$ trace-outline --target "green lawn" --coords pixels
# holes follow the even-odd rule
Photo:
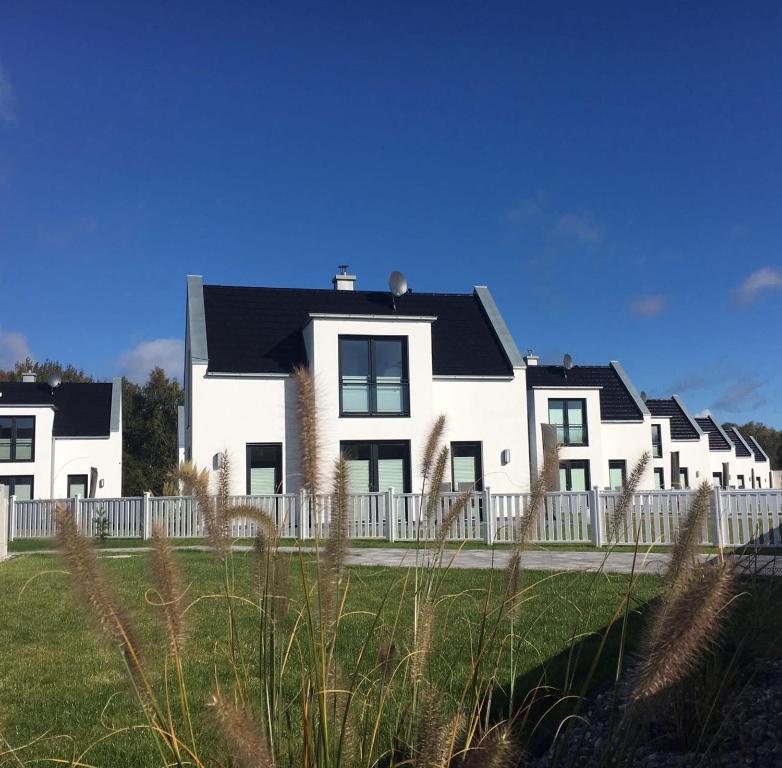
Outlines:
[[[0,564],[0,732],[15,747],[43,737],[24,752],[23,758],[68,758],[94,744],[82,761],[95,766],[140,766],[157,764],[149,738],[141,731],[120,730],[141,723],[117,650],[97,634],[63,571],[64,565],[57,556],[28,555]],[[515,660],[517,677],[537,680],[549,659],[562,663],[573,634],[600,630],[608,621],[627,589],[627,577],[618,575],[552,574],[527,572],[525,578],[530,587],[516,629],[525,641]],[[177,556],[192,605],[187,613],[189,630],[186,651],[186,670],[202,743],[211,744],[213,736],[202,713],[216,676],[227,682],[225,603],[213,597],[220,592],[222,580],[219,566],[207,553],[180,551]],[[488,586],[492,588],[490,605],[497,605],[502,575],[485,571],[453,570],[445,575],[434,631],[432,678],[440,685],[444,701],[456,697],[464,682]],[[399,609],[402,638],[408,636],[412,613],[411,600],[399,600],[408,569],[362,567],[349,569],[350,584],[338,649],[342,669],[351,670],[363,641],[372,628],[374,614],[380,611],[381,621],[372,633],[369,657],[387,634]],[[164,638],[158,609],[144,601],[149,578],[146,554],[101,557],[120,602],[135,626],[138,640],[157,685],[161,685]],[[246,604],[236,604],[242,651],[251,668],[256,657],[257,610]],[[302,605],[302,571],[311,583],[314,575],[314,560],[293,556],[290,595],[294,605]],[[238,553],[231,558],[237,593],[251,597],[251,555]],[[639,607],[654,596],[660,584],[654,577],[641,577],[635,585],[634,600]],[[497,671],[497,679],[508,682],[507,653]],[[292,699],[299,679],[294,663],[290,677]]]

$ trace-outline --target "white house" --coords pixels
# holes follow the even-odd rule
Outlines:
[[[541,467],[548,440],[556,439],[560,446],[560,490],[586,490],[594,486],[601,488],[621,488],[628,474],[645,451],[652,451],[652,417],[641,397],[619,363],[613,360],[608,366],[576,365],[569,368],[555,365],[539,365],[536,356],[528,355],[526,375],[529,419],[528,425],[531,465],[536,473]],[[645,489],[654,488],[654,474],[646,471],[639,487]],[[556,431],[546,429],[552,424]]]
[[[755,481],[752,487],[763,488],[782,487],[782,485],[774,485],[774,472],[771,468],[770,459],[758,442],[754,436],[749,436],[749,444],[753,452],[755,463],[754,469],[755,471],[754,479]]]
[[[648,399],[644,402],[652,415],[652,470],[654,474],[654,487],[659,488],[695,488],[706,479],[711,483],[709,447],[709,435],[704,432],[677,395],[664,399]]]
[[[457,490],[470,483],[504,493],[529,489],[525,364],[485,286],[464,294],[406,293],[394,299],[388,291],[355,291],[355,276],[343,274],[334,277],[332,290],[204,285],[201,276],[187,277],[185,398],[180,453],[200,467],[215,468],[219,453],[227,449],[232,461],[232,492],[237,493],[297,492],[301,485],[296,410],[295,366],[308,366],[314,378],[319,415],[321,471],[327,491],[335,459],[343,452],[348,459],[353,492],[384,490],[411,491],[421,488],[420,465],[426,439],[438,414],[447,415],[446,439],[452,454],[447,483]]]
[[[62,383],[56,386],[36,381],[34,374],[25,374],[23,382],[0,382],[0,483],[17,499],[81,497],[115,497],[121,495],[122,465],[122,401],[121,378],[109,383]]]

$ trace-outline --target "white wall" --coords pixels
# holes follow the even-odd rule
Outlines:
[[[52,442],[51,438],[53,429],[54,411],[51,406],[35,407],[7,406],[0,406],[0,415],[13,416],[35,416],[35,430],[34,461],[0,462],[0,476],[11,476],[30,475],[34,477],[33,494],[35,498],[45,499],[50,497],[52,466]]]
[[[89,485],[90,469],[94,466],[98,472],[98,482],[95,492],[95,498],[109,498],[122,496],[122,441],[121,432],[111,432],[109,438],[80,438],[60,437],[54,438],[54,470],[51,493],[51,498],[65,498],[67,494],[67,477],[74,474],[87,475]],[[100,487],[101,479],[104,485]]]

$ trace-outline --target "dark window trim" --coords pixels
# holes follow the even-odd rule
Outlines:
[[[577,442],[563,441],[560,445],[573,446],[589,446],[589,441],[587,419],[587,402],[585,398],[572,398],[550,397],[548,400],[548,411],[547,416],[550,423],[550,405],[552,401],[558,401],[563,403],[563,425],[564,436],[569,437],[569,433],[568,410],[565,404],[576,402],[580,403],[582,408],[582,430],[583,442]]]
[[[725,484],[724,473],[720,471],[721,472],[712,472],[712,480],[719,480],[719,485],[720,489],[725,489]]]
[[[745,475],[741,474],[737,474],[737,488],[740,489],[745,489],[746,487],[746,482]],[[739,480],[741,484],[740,486],[739,484]]]
[[[566,487],[565,489],[560,488],[560,490],[569,490],[567,486],[572,486],[571,468],[576,467],[583,467],[585,470],[585,479],[586,491],[591,490],[591,480],[590,461],[586,459],[560,460],[560,469],[566,469]]]
[[[250,475],[251,465],[250,456],[252,447],[273,447],[279,449],[279,461],[275,468],[275,488],[277,493],[284,493],[283,472],[282,473],[283,465],[283,444],[279,442],[254,442],[246,444],[246,491],[247,495],[251,495],[250,490]]]
[[[622,489],[625,486],[627,478],[627,464],[626,460],[609,460],[609,481],[608,485],[611,490],[615,490],[611,484],[610,471],[614,468],[621,468],[622,474]]]
[[[651,424],[652,436],[652,445],[653,449],[652,454],[652,458],[662,458],[663,453],[662,429],[660,424]],[[654,439],[659,436],[659,441]],[[659,448],[659,453],[655,450]]]
[[[410,410],[409,363],[408,350],[408,337],[397,335],[379,335],[339,334],[338,339],[338,369],[339,391],[339,418],[410,418]],[[402,345],[402,359],[403,367],[401,383],[403,390],[403,410],[399,412],[377,412],[376,407],[376,391],[375,356],[374,345],[375,341],[400,341]],[[366,413],[344,412],[343,407],[342,345],[342,340],[366,341],[368,348],[368,361],[369,375],[367,384],[369,388],[369,409]]]
[[[689,480],[689,472],[687,467],[683,467],[679,466],[679,484],[681,489],[690,489]],[[683,474],[684,478],[684,482],[682,484],[681,478]]]
[[[660,475],[661,481],[659,487],[655,487],[655,490],[665,490],[665,471],[663,467],[656,467],[652,469],[654,475]]]
[[[344,447],[357,446],[368,446],[370,450],[370,492],[379,492],[389,490],[387,489],[378,489],[378,447],[384,445],[394,445],[403,446],[405,450],[405,456],[403,457],[404,471],[404,488],[401,493],[411,493],[412,484],[411,479],[411,453],[409,440],[391,440],[348,440],[340,441],[340,452],[342,455]]]
[[[9,415],[3,414],[2,418],[10,418],[12,421],[12,432],[10,449],[11,451],[11,458],[7,459],[0,459],[0,463],[4,464],[9,463],[26,463],[35,461],[36,435],[36,415]],[[16,449],[17,432],[16,419],[20,418],[30,418],[33,422],[33,433],[31,451],[31,458],[15,459]]]
[[[83,478],[83,486],[85,490],[84,497],[88,496],[89,490],[89,479],[87,474],[69,474],[67,477],[67,498],[72,498],[71,487],[74,478]]]
[[[14,476],[0,476],[0,483],[5,484],[7,483],[9,487],[9,496],[15,495],[15,486],[20,480],[25,481],[29,479],[30,483],[30,493],[31,499],[35,499],[34,488],[34,475],[18,475]]]
[[[475,483],[474,491],[483,491],[483,446],[482,441],[452,441],[450,445],[451,447],[451,486],[453,491],[458,492],[455,482],[454,463],[455,454],[454,447],[464,447],[468,446],[477,448],[477,459],[478,477]]]

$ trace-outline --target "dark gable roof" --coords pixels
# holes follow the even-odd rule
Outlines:
[[[737,430],[733,427],[724,427],[724,430],[731,440],[735,448],[737,457],[751,457],[751,453],[747,448],[737,433]]]
[[[646,404],[653,417],[670,417],[670,422],[671,438],[674,440],[688,440],[699,439],[700,436],[680,406],[672,397],[668,399],[647,399]]]
[[[310,322],[309,313],[403,316],[437,316],[432,325],[432,362],[434,375],[511,375],[512,368],[478,298],[473,294],[436,294],[411,292],[397,299],[395,312],[388,292],[349,291],[203,285],[208,355],[208,370],[212,372],[239,373],[289,373],[297,365],[307,364],[302,330]]]
[[[731,445],[724,438],[712,417],[708,416],[706,417],[696,417],[696,421],[703,431],[707,433],[709,438],[709,449],[715,451],[726,451],[731,449]]]
[[[754,436],[750,438],[750,445],[756,461],[761,462],[765,462],[767,461],[766,457],[763,452],[760,448],[755,437]]]
[[[108,437],[110,433],[112,394],[112,383],[63,383],[53,391],[46,383],[0,382],[0,406],[55,406],[53,433],[55,437]]]
[[[568,372],[565,380],[563,366],[537,365],[526,368],[527,388],[542,387],[564,387],[581,388],[600,387],[601,419],[605,421],[639,421],[643,419],[643,415],[617,373],[612,366],[573,366]]]

